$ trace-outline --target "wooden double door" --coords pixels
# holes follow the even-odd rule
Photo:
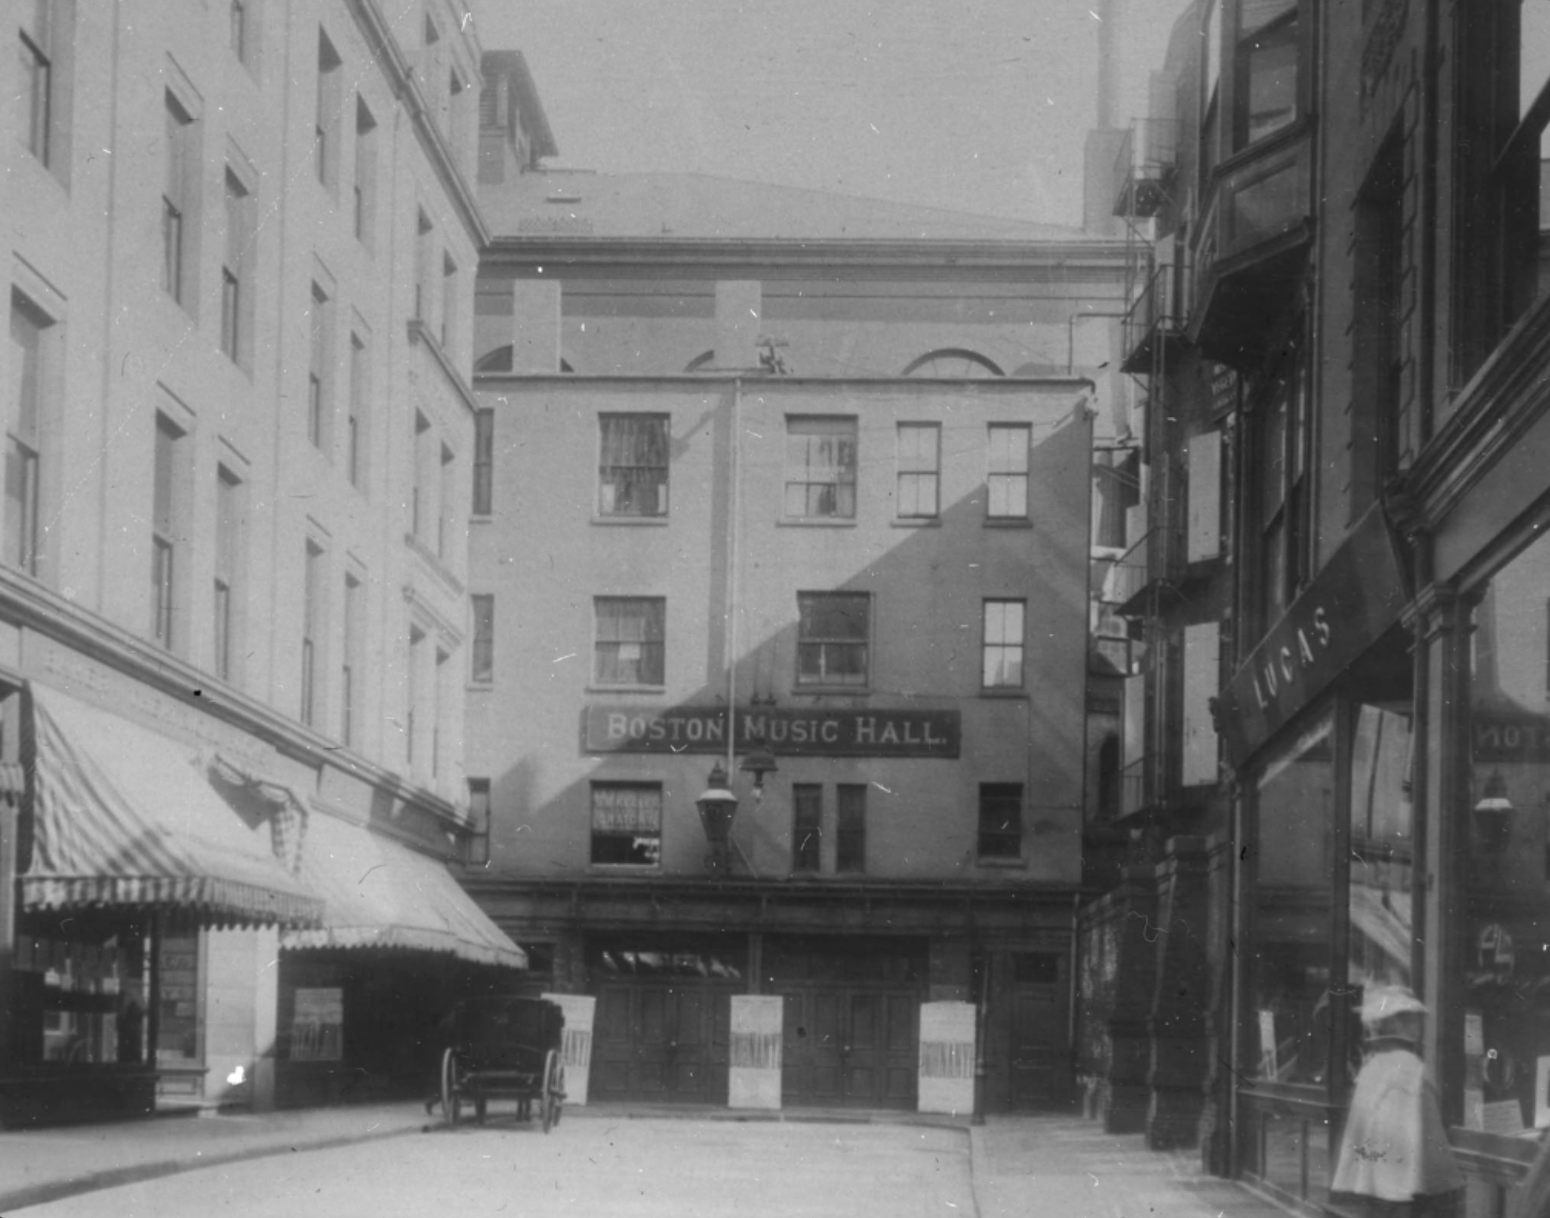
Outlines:
[[[606,983],[599,989],[595,1019],[591,1093],[598,1100],[725,1104],[727,1096],[730,997],[742,987],[695,978],[671,980],[625,980]]]
[[[783,1031],[782,1103],[787,1106],[804,1106],[914,1109],[917,1091],[919,994],[915,988],[777,984],[776,991],[784,1000]]]

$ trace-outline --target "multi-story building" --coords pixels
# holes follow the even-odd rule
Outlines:
[[[434,2],[387,11],[368,0],[321,4],[301,16],[262,2],[171,3],[144,10],[27,2],[0,70],[0,91],[10,99],[3,157],[10,342],[0,349],[7,470],[0,516],[0,687],[4,687],[4,759],[24,766],[0,835],[0,1110],[8,1121],[147,1108],[154,1087],[208,1101],[267,1103],[335,1093],[346,1076],[378,1087],[417,1076],[416,1039],[463,971],[521,964],[520,952],[463,895],[444,866],[468,837],[462,746],[467,629],[467,510],[473,470],[473,284],[485,227],[475,197],[481,52],[458,8]]]
[[[476,390],[482,407],[470,582],[476,612],[467,762],[476,804],[489,809],[489,860],[464,882],[528,954],[535,985],[597,998],[590,1098],[728,1102],[732,1068],[781,1061],[775,1098],[789,1104],[914,1107],[919,1089],[921,1003],[987,999],[985,1103],[995,1109],[1067,1097],[1073,908],[1081,881],[1093,415],[1109,415],[1106,328],[1123,283],[1123,243],[1057,230],[703,178],[556,173],[487,184],[482,198],[496,235],[480,269]],[[740,995],[780,995],[774,1056],[732,1026]],[[724,852],[713,811],[730,795],[737,803]],[[967,1071],[971,1057],[928,1053]]]
[[[1155,850],[1084,919],[1084,941],[1110,951],[1089,1046],[1109,1120],[1175,1141],[1202,1135],[1209,1163],[1301,1206],[1340,1211],[1354,1200],[1329,1189],[1362,1045],[1358,1004],[1373,985],[1409,985],[1431,1010],[1423,1046],[1466,1185],[1460,1213],[1498,1214],[1536,1143],[1518,1134],[1546,1125],[1547,999],[1547,657],[1550,653],[1543,533],[1550,511],[1541,181],[1550,71],[1550,19],[1536,6],[1470,6],[1398,0],[1343,6],[1304,0],[1199,0],[1181,17],[1144,130],[1172,127],[1166,157],[1129,157],[1116,196],[1154,247],[1156,273],[1136,291],[1126,359],[1148,386],[1145,461],[1151,529],[1143,578],[1127,599],[1148,633],[1146,674],[1132,681],[1147,724],[1131,753],[1145,775],[1129,826]],[[1112,916],[1158,918],[1167,946],[1140,944]],[[1194,548],[1199,527],[1218,538],[1213,556]],[[1173,996],[1204,995],[1191,1016]],[[1215,711],[1215,747],[1198,726]]]

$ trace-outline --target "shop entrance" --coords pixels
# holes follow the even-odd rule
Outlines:
[[[925,958],[924,943],[888,939],[832,941],[773,937],[766,945],[768,991],[784,998],[782,1103],[787,1106],[914,1108],[916,1101],[918,1058],[918,1026]]]

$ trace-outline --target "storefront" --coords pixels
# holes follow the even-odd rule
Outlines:
[[[1340,1131],[1362,1057],[1359,1013],[1364,990],[1377,985],[1416,985],[1421,943],[1413,932],[1421,887],[1413,882],[1418,827],[1411,780],[1415,715],[1410,631],[1400,620],[1405,599],[1400,567],[1382,515],[1375,509],[1364,518],[1235,674],[1218,708],[1218,723],[1238,779],[1235,941],[1250,948],[1236,954],[1235,1080],[1231,1096],[1237,1170],[1288,1202],[1339,1205],[1330,1192]]]

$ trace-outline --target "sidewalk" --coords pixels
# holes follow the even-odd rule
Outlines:
[[[968,1134],[978,1218],[1017,1218],[1057,1214],[1069,1218],[1284,1218],[1284,1211],[1231,1182],[1200,1175],[1192,1156],[1147,1152],[1140,1136],[1108,1135],[1097,1124],[1069,1116],[991,1117],[983,1127],[969,1128],[966,1120],[892,1112],[861,1112],[805,1109],[763,1112],[701,1107],[608,1105],[566,1108],[566,1122],[605,1118],[927,1124],[964,1128]],[[118,1124],[75,1126],[0,1133],[0,1215],[56,1199],[229,1162],[412,1134],[440,1121],[416,1102],[400,1102],[255,1114],[178,1115]]]

